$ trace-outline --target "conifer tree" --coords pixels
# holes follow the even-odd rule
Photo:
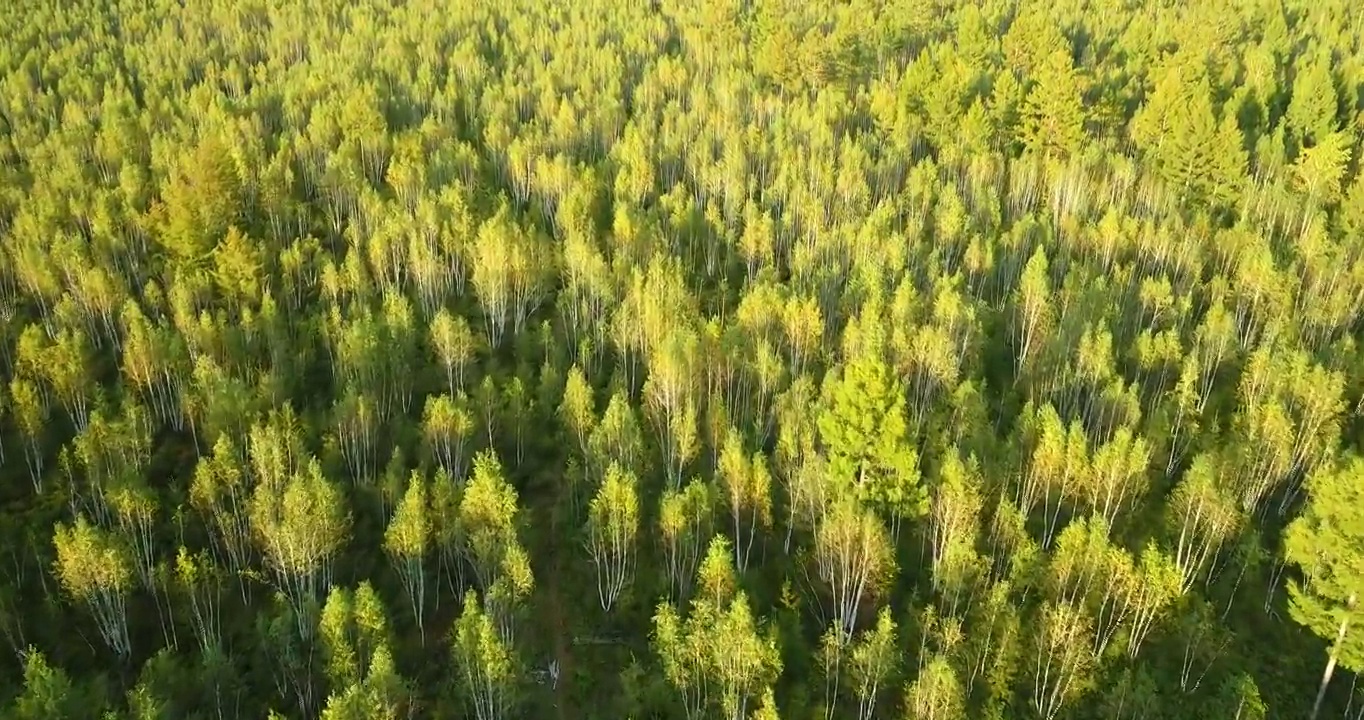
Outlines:
[[[1069,48],[1057,48],[1049,53],[1035,72],[1033,86],[1027,94],[1021,109],[1021,141],[1030,152],[1042,157],[1064,160],[1078,151],[1084,139],[1086,118],[1082,79],[1075,70]]]
[[[1312,711],[1313,718],[1319,713],[1329,683],[1338,663],[1357,672],[1364,660],[1364,646],[1355,627],[1360,620],[1360,602],[1364,589],[1364,575],[1359,568],[1359,558],[1364,555],[1364,484],[1364,460],[1349,458],[1338,467],[1322,469],[1308,480],[1308,500],[1304,513],[1287,528],[1284,537],[1286,559],[1301,569],[1302,579],[1290,584],[1290,610],[1294,619],[1328,641],[1328,659]]]

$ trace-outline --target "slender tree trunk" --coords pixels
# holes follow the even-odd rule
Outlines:
[[[1327,665],[1326,665],[1310,718],[1314,720],[1318,717],[1329,683],[1333,674],[1338,660],[1339,648],[1347,633],[1349,622],[1348,614],[1342,621],[1338,631],[1337,638],[1330,651]],[[1346,604],[1347,612],[1352,608],[1355,602],[1355,595],[1351,594]]]

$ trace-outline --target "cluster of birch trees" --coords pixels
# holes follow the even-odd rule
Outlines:
[[[1348,0],[1067,1],[505,0],[501,2],[25,0],[0,10],[0,428],[0,715],[27,720],[522,718],[1037,720],[1364,717],[1364,398],[1364,8]]]

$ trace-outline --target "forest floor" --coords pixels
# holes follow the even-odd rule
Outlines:
[[[572,701],[572,635],[564,610],[566,600],[563,595],[559,581],[564,572],[564,552],[555,552],[541,556],[556,558],[545,581],[546,619],[546,624],[553,641],[553,656],[558,665],[558,679],[552,691],[556,716],[561,720],[578,716],[565,708]],[[562,541],[558,508],[563,507],[561,495],[563,490],[559,488],[553,505],[542,509],[550,516],[549,533],[541,539],[553,545]]]
[[[570,697],[569,689],[572,678],[572,660],[570,631],[563,612],[564,599],[561,594],[558,578],[560,574],[558,566],[550,574],[547,585],[549,606],[548,618],[554,645],[554,657],[558,664],[558,680],[554,690],[556,715],[561,720],[571,715],[564,709]]]

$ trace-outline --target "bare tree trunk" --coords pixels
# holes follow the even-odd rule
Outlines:
[[[1339,648],[1347,633],[1349,622],[1348,613],[1341,623],[1336,640],[1330,651],[1328,662],[1324,671],[1310,718],[1315,720],[1318,716],[1331,678],[1333,674],[1338,660]],[[1355,602],[1355,595],[1351,594],[1346,604],[1347,612],[1352,608]]]

